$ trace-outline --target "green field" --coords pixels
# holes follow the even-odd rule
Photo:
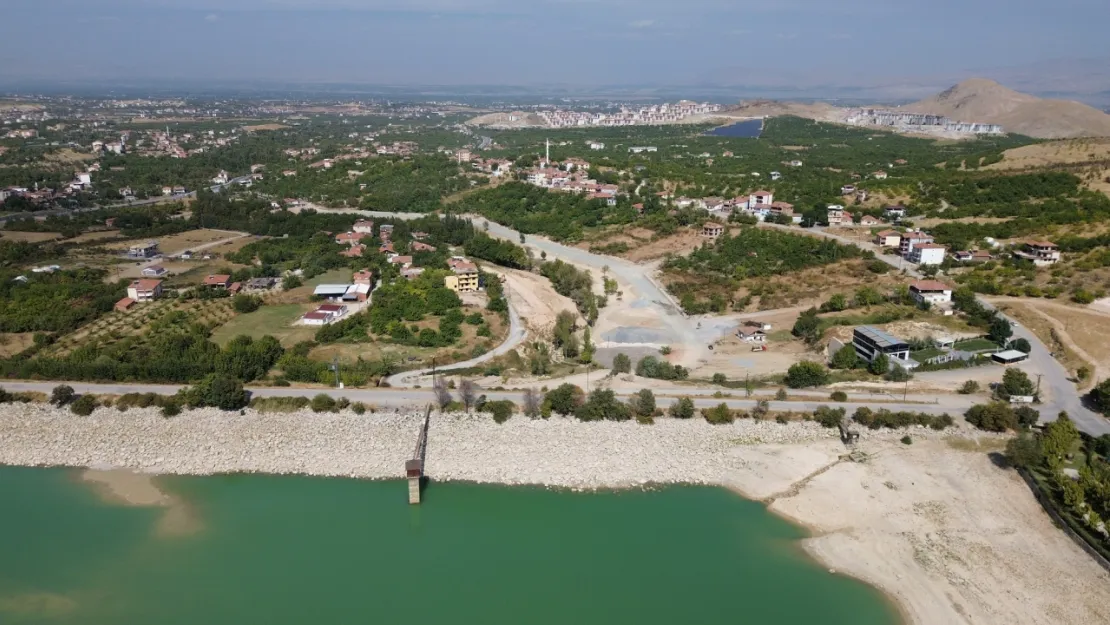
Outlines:
[[[959,341],[954,344],[955,349],[971,352],[994,350],[998,349],[998,345],[991,341],[983,338],[976,338],[963,341]]]
[[[339,268],[328,271],[313,278],[306,280],[305,283],[314,287],[323,284],[350,284],[353,276],[353,271],[348,268]]]
[[[281,305],[263,306],[254,312],[237,316],[213,332],[212,340],[222,346],[238,335],[247,335],[257,339],[268,334],[278,339],[284,346],[288,347],[305,340],[311,340],[318,328],[292,325],[300,316],[314,308],[314,304],[285,304]]]

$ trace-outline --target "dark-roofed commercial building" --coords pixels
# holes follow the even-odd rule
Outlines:
[[[910,347],[907,343],[879,329],[869,326],[861,326],[854,329],[853,336],[853,344],[858,356],[869,362],[873,361],[880,353],[886,354],[889,358],[904,361],[909,359]]]

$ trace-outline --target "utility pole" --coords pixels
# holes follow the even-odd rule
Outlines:
[[[909,380],[908,377],[905,383],[903,400],[904,402],[907,400],[908,392],[908,382]]]
[[[434,356],[432,359],[432,385],[435,389],[436,377],[436,360]]]
[[[1037,374],[1037,383],[1036,390],[1035,394],[1038,399],[1040,394],[1040,389],[1042,374]]]
[[[588,396],[589,392],[589,378],[590,368],[591,368],[589,363],[587,363],[586,380],[586,393]]]
[[[336,379],[336,388],[339,388],[341,384],[340,379],[340,368],[338,355],[333,357],[332,368],[334,370]]]

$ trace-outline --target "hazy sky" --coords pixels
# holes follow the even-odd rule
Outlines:
[[[1110,0],[82,0],[0,0],[0,78],[281,80],[295,82],[357,82],[395,84],[484,84],[681,85],[705,81],[756,82],[873,77],[937,76],[974,68],[1022,65],[1050,59],[1110,57]]]

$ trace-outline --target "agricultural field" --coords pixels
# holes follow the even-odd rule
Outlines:
[[[230,231],[209,229],[197,229],[170,235],[158,237],[150,237],[136,240],[116,241],[106,245],[108,249],[125,251],[131,245],[151,240],[157,241],[159,248],[163,255],[175,255],[187,250],[195,251],[199,248],[210,254],[216,251],[210,244],[223,240],[241,237],[246,237],[246,233]],[[247,238],[243,245],[251,241]]]
[[[300,304],[287,304],[265,305],[253,312],[235,316],[214,331],[211,340],[222,347],[235,337],[241,335],[246,335],[256,339],[268,335],[275,337],[285,347],[290,347],[299,342],[312,340],[318,328],[296,324],[303,314],[316,308],[316,304],[302,303]]]
[[[20,242],[38,243],[60,239],[62,235],[56,232],[27,232],[7,230],[0,230],[0,240]]]
[[[1082,389],[1110,376],[1110,313],[1093,307],[1084,308],[1055,301],[1038,299],[988,298],[1002,310],[1032,331],[1055,353],[1058,360],[1073,374],[1085,367],[1089,373],[1078,386]]]

